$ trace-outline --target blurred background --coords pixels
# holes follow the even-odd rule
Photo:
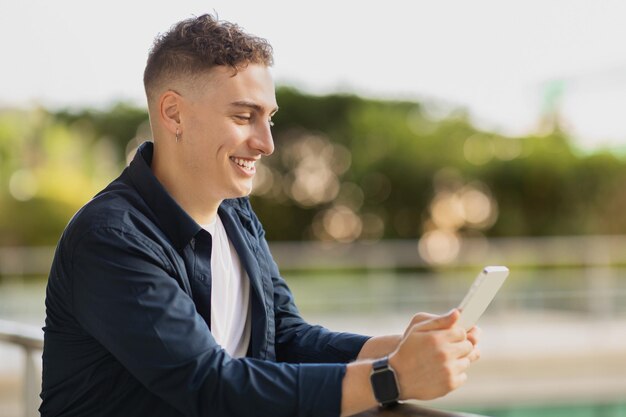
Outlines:
[[[417,311],[442,313],[457,305],[483,265],[507,264],[511,276],[481,322],[483,359],[471,369],[469,382],[458,391],[426,405],[494,416],[626,416],[626,127],[622,113],[626,107],[626,5],[622,2],[453,0],[408,2],[318,1],[307,5],[274,1],[150,2],[2,1],[0,12],[0,197],[0,320],[41,327],[45,316],[45,284],[54,247],[72,214],[121,172],[139,144],[151,138],[141,80],[147,53],[155,36],[180,19],[211,11],[270,41],[275,50],[278,114],[274,117],[276,152],[259,166],[252,198],[275,256],[305,318],[333,329],[375,334],[401,333]],[[0,342],[0,416],[23,415],[24,352],[16,345]]]

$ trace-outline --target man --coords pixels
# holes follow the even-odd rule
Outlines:
[[[236,26],[206,15],[180,22],[155,41],[144,76],[154,143],[144,143],[123,173],[76,214],[60,240],[50,274],[47,292],[41,414],[47,416],[318,416],[350,415],[380,404],[392,404],[397,399],[431,399],[445,394],[464,382],[469,363],[478,358],[476,331],[467,333],[455,324],[459,314],[456,309],[444,316],[417,314],[404,334],[373,338],[345,333],[337,333],[306,323],[299,315],[290,292],[270,254],[261,225],[248,202],[257,160],[274,152],[270,119],[278,109],[269,67],[272,63],[272,49],[266,41],[249,35]]]

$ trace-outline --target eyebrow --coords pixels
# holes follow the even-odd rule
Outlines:
[[[253,109],[258,112],[262,113],[264,109],[264,107],[254,102],[246,100],[239,100],[234,102],[233,103],[232,101],[231,106],[240,107],[244,107]],[[280,107],[276,106],[271,112],[270,114],[272,115],[276,113]]]

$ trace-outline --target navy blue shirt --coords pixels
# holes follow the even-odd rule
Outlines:
[[[42,397],[41,416],[320,416],[336,416],[340,414],[341,389],[346,363],[356,358],[368,337],[346,333],[337,333],[306,323],[297,310],[292,295],[271,256],[262,227],[246,198],[227,200],[221,204],[218,213],[249,277],[251,288],[251,339],[247,357],[233,359],[217,344],[210,331],[211,291],[211,237],[170,196],[151,171],[153,144],[148,142],[142,145],[131,163],[120,176],[82,208],[69,223],[58,245],[48,281],[44,335]]]

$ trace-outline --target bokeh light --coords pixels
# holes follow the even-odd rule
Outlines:
[[[28,201],[34,197],[38,189],[38,181],[32,170],[28,169],[19,169],[12,174],[9,181],[9,190],[14,199],[21,201]]]
[[[343,147],[334,145],[325,137],[314,135],[306,135],[286,145],[282,155],[283,163],[292,170],[287,175],[284,185],[286,193],[298,204],[304,207],[311,207],[332,201],[340,191],[340,184],[338,176],[345,172],[350,165],[349,153]]]
[[[477,133],[467,138],[464,144],[463,149],[464,155],[467,161],[475,165],[483,165],[488,163],[494,156],[494,148],[493,141],[491,137],[481,133]]]
[[[453,231],[439,229],[426,232],[423,234],[418,243],[418,250],[421,257],[429,263],[434,264],[445,264],[453,261],[459,253],[461,244],[459,236]]]

